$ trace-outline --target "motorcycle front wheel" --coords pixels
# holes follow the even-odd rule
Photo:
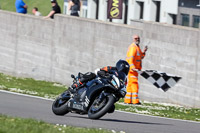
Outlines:
[[[69,92],[65,92],[58,97],[56,99],[53,103],[52,106],[52,110],[54,114],[59,115],[64,115],[68,113],[69,112],[67,108],[67,105],[66,104],[69,99],[70,99],[70,93]]]
[[[98,97],[96,98],[90,107],[88,111],[88,117],[91,119],[98,119],[105,115],[108,111],[109,113],[110,107],[111,109],[114,104],[115,100],[115,98],[111,95],[107,95],[109,96],[104,97],[104,99],[99,102]]]

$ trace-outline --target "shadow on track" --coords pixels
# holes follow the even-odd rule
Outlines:
[[[99,119],[96,121],[105,121],[112,122],[125,123],[129,123],[142,124],[157,125],[173,125],[171,124],[164,124],[160,123],[146,122],[132,121],[126,120],[112,119]],[[94,120],[92,119],[87,118],[89,117],[78,116],[68,116],[66,117],[80,118],[91,120]]]
[[[146,124],[159,125],[172,125],[170,124],[164,124],[160,123],[146,122],[132,121],[124,120],[110,119],[100,119],[98,120],[107,121],[116,122],[129,123],[133,123],[142,124]]]

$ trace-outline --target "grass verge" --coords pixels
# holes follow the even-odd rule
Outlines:
[[[118,110],[135,113],[148,115],[164,117],[169,118],[180,119],[185,120],[200,121],[200,109],[196,108],[186,108],[181,106],[173,105],[167,105],[159,103],[155,103],[143,102],[142,105],[122,105],[122,103],[120,103],[116,105],[116,109]]]
[[[7,75],[0,73],[0,89],[5,90],[22,93],[27,94],[35,95],[36,96],[40,96],[42,97],[54,99],[54,98],[68,88],[67,87],[67,86],[57,83],[42,81],[35,80],[31,78],[18,78]]]
[[[46,122],[34,120],[32,119],[25,119],[13,117],[6,116],[4,115],[0,115],[0,133],[37,133],[110,133],[110,131],[97,129],[81,128],[74,127],[63,125],[55,125],[46,123]]]
[[[53,99],[65,90],[68,88],[62,84],[43,81],[39,81],[29,78],[18,78],[10,76],[0,73],[0,89],[16,92],[22,93],[49,98]],[[196,108],[188,108],[180,106],[168,104],[152,103],[146,102],[142,102],[142,105],[130,106],[132,105],[124,105],[123,103],[123,99],[116,104],[116,109],[118,110],[136,113],[149,115],[165,117],[179,119],[196,121],[200,121],[200,109]]]

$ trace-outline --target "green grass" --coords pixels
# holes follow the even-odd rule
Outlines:
[[[177,119],[188,120],[196,121],[200,121],[200,109],[196,108],[188,108],[179,106],[165,105],[153,103],[149,103],[143,102],[142,105],[132,105],[134,106],[128,105],[123,105],[120,103],[116,105],[116,109],[119,110],[123,111],[136,113],[149,115],[156,116],[171,118]]]
[[[110,132],[106,130],[94,129],[84,128],[80,128],[63,125],[55,125],[46,123],[46,122],[34,120],[32,119],[25,119],[13,117],[6,116],[4,115],[0,115],[0,133],[108,133]]]
[[[59,94],[63,92],[67,89],[67,87],[61,84],[57,83],[49,82],[45,81],[41,81],[35,80],[31,78],[18,78],[2,74],[1,72],[0,75],[0,89],[12,91],[17,92],[34,95],[49,98],[54,98]]]
[[[38,7],[39,10],[43,16],[45,16],[50,12],[52,7],[51,6],[50,0],[25,0],[23,1],[27,4],[25,5],[28,5],[28,14],[32,14],[32,11],[33,7]],[[13,11],[11,12],[16,12],[15,4],[15,0],[0,0],[0,6],[2,10]],[[58,3],[61,9],[61,12],[63,12],[63,10],[64,0],[57,0]]]
[[[62,84],[49,82],[44,81],[40,81],[29,78],[18,78],[10,76],[0,73],[0,89],[17,92],[22,93],[50,98],[54,98],[60,94],[65,90],[68,88]],[[123,99],[121,99],[116,105],[116,109],[119,110],[136,113],[157,116],[172,118],[179,119],[196,121],[200,121],[200,109],[196,108],[188,108],[180,106],[175,105],[156,103],[142,102],[142,105],[130,106],[132,105],[123,105]]]

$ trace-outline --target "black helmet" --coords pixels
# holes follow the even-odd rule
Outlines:
[[[116,64],[116,67],[118,71],[123,72],[127,75],[129,71],[130,66],[129,65],[127,61],[123,60],[119,60]]]

